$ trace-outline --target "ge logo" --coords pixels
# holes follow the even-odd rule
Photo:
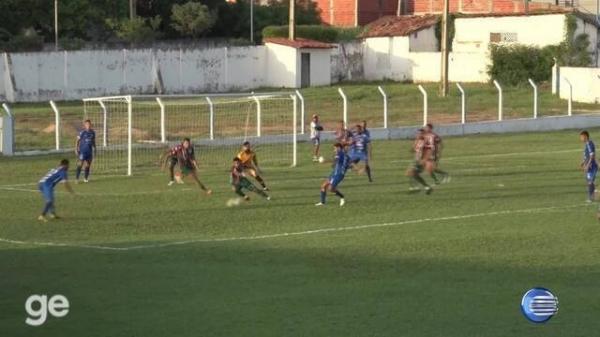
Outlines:
[[[29,326],[39,326],[45,323],[49,314],[54,317],[58,318],[65,317],[69,312],[69,301],[64,295],[55,295],[49,298],[47,295],[32,295],[25,301],[25,308],[28,316],[25,321]]]

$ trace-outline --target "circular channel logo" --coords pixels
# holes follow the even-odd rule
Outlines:
[[[544,323],[550,320],[558,311],[558,303],[559,305],[558,297],[554,295],[551,291],[545,288],[537,287],[526,292],[523,297],[521,303],[521,309],[524,316],[530,321],[534,323]]]

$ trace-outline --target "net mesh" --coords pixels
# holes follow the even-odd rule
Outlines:
[[[230,166],[231,160],[238,152],[243,141],[250,141],[253,145],[261,166],[289,166],[293,164],[293,132],[297,122],[293,119],[294,100],[288,95],[264,95],[266,96],[184,97],[117,97],[88,99],[84,100],[85,118],[91,120],[96,131],[98,152],[94,164],[95,173],[124,174],[128,172],[129,124],[129,109],[131,109],[131,166],[133,174],[158,167],[160,155],[187,137],[191,139],[196,151],[196,156],[201,166],[226,169]]]

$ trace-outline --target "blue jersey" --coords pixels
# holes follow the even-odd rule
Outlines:
[[[78,137],[79,141],[79,151],[83,153],[91,153],[93,148],[95,148],[96,144],[95,141],[96,135],[94,130],[90,129],[91,130],[85,130],[85,129],[80,132]]]
[[[53,187],[63,180],[67,180],[67,170],[64,166],[60,166],[49,171],[39,182],[40,185],[43,185],[47,187]]]
[[[351,152],[367,153],[367,145],[370,143],[370,139],[368,135],[364,133],[359,134],[355,133],[352,137]]]
[[[345,175],[346,172],[348,168],[349,162],[349,158],[345,151],[341,149],[337,151],[335,156],[334,163],[334,168],[332,174],[332,176],[336,176]]]
[[[597,163],[595,159],[595,144],[590,140],[589,140],[585,143],[584,154],[584,163],[588,163],[589,161],[589,170],[595,170],[598,168]]]

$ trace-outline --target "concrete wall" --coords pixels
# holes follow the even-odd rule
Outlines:
[[[298,53],[310,53],[311,57],[310,74],[311,86],[323,86],[331,84],[331,49],[303,49],[298,51]],[[298,82],[302,79],[298,76]]]
[[[364,46],[362,41],[355,41],[351,42],[346,42],[338,45],[337,48],[331,50],[331,82],[335,83],[343,81],[359,80],[364,80],[364,67],[363,60]]]
[[[377,37],[365,39],[364,44],[365,51],[363,60],[364,64],[365,80],[374,80],[391,79],[401,81],[412,80],[412,67],[411,60],[407,58],[409,51],[409,37]]]
[[[437,52],[409,52],[410,37],[381,37],[366,39],[364,45],[365,49],[363,59],[365,76],[365,80],[379,80],[390,79],[398,81],[433,82],[439,81],[441,70],[441,54]],[[449,59],[449,77],[451,81],[464,82],[487,82],[489,78],[487,72],[488,59],[485,54],[477,53],[451,53]]]
[[[490,42],[490,33],[517,33],[517,43],[541,47],[549,45],[554,45],[559,44],[564,40],[565,34],[565,14],[554,14],[552,15],[544,15],[500,17],[458,18],[455,21],[455,36],[453,42],[453,52],[477,52],[484,53],[488,51]]]
[[[294,88],[299,86],[300,82],[299,76],[300,72],[300,67],[297,49],[286,46],[270,43],[266,43],[267,53],[267,61],[270,69],[267,75],[267,85],[272,86],[277,86],[290,87]]]
[[[600,68],[587,68],[565,67],[561,67],[559,70],[559,79],[554,78],[553,81],[558,81],[560,98],[565,99],[569,99],[569,86],[567,81],[571,83],[572,85],[573,100],[578,102],[593,103],[600,103]]]
[[[439,51],[439,47],[438,40],[435,34],[435,26],[433,26],[414,33],[409,36],[409,50],[413,52],[434,52]]]

